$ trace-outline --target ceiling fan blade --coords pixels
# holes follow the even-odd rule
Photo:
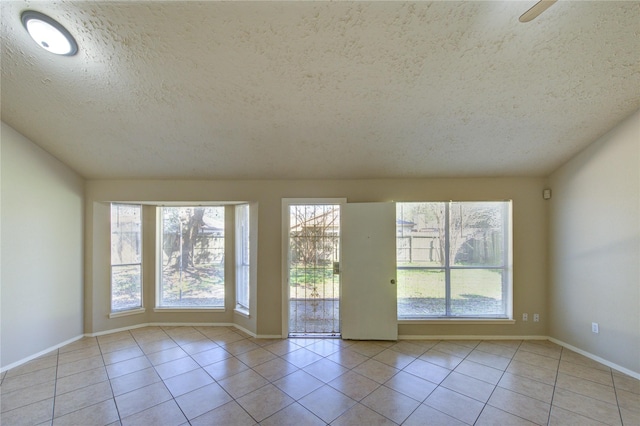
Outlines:
[[[540,0],[533,6],[523,14],[520,16],[519,21],[525,23],[523,22],[528,22],[534,19],[543,12],[553,5],[557,0]]]

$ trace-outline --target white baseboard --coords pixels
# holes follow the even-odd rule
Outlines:
[[[134,329],[146,327],[150,324],[144,324],[138,324],[131,326],[124,327],[120,328],[107,330],[93,333],[86,333],[85,332],[84,337],[94,337],[106,335]]]
[[[399,335],[397,339],[406,340],[548,340],[547,336],[532,335],[528,336],[514,336],[492,335]]]
[[[243,327],[236,324],[231,324],[231,325],[244,333],[249,335],[254,338],[256,338],[257,337],[256,333],[254,333]]]
[[[81,339],[85,335],[80,335],[63,342],[56,345],[43,350],[37,353],[22,359],[6,366],[0,368],[0,373],[19,366],[35,359],[50,352],[60,348]]]
[[[583,350],[573,346],[567,343],[551,337],[549,337],[548,340],[586,357],[593,360],[598,362],[618,371],[635,378],[640,380],[640,372],[635,372],[624,367],[618,365],[614,363],[602,358]]]
[[[283,339],[282,335],[278,335],[280,334],[276,335],[257,335],[256,338],[261,339]]]
[[[84,336],[92,337],[124,331],[150,326],[163,326],[167,327],[172,326],[190,326],[194,327],[198,326],[203,327],[233,327],[254,338],[265,339],[281,339],[282,335],[259,335],[235,323],[177,323],[156,322],[150,323],[139,324],[132,326],[115,329],[94,333],[88,333]]]
[[[152,326],[167,327],[187,326],[196,327],[196,326],[205,327],[213,326],[234,327],[238,328],[238,326],[232,323],[185,323],[161,322],[146,323],[129,326],[116,329],[112,329],[98,332],[94,333],[86,333],[85,336],[88,337],[93,337],[116,333],[118,332],[131,330],[141,328]],[[250,334],[252,334],[244,330],[241,330]]]

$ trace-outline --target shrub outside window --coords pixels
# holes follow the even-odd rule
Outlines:
[[[512,318],[511,280],[512,276],[511,257],[511,201],[498,202],[443,202],[397,203],[397,263],[398,285],[398,315],[400,319],[443,318]]]

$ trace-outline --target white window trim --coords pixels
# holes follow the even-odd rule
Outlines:
[[[166,313],[177,312],[183,312],[187,311],[192,312],[226,312],[226,309],[223,307],[218,308],[210,307],[204,307],[200,308],[192,306],[179,307],[175,306],[171,306],[167,307],[154,307],[153,312],[162,312]]]
[[[406,317],[398,320],[398,324],[410,324],[414,325],[419,324],[428,324],[432,325],[437,324],[443,324],[450,325],[454,324],[467,325],[474,324],[479,325],[516,324],[516,319],[500,318],[455,318],[451,317],[447,318],[441,317],[433,317],[433,319],[429,319],[428,317],[412,319],[408,319]]]
[[[141,314],[146,312],[146,310],[143,306],[139,308],[135,308],[123,310],[116,311],[112,311],[108,316],[110,319],[115,318],[133,315]]]
[[[245,309],[244,307],[240,306],[236,306],[235,310],[234,308],[234,313],[246,318],[250,318],[251,317],[249,309]]]

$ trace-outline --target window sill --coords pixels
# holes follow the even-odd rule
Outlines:
[[[515,324],[516,320],[512,319],[502,318],[436,318],[433,319],[423,318],[414,319],[400,318],[398,320],[398,324],[444,324],[448,325],[457,324],[463,324],[470,325],[468,324],[486,325],[509,324]]]
[[[173,313],[182,312],[201,312],[205,313],[210,312],[226,312],[225,308],[201,307],[203,308],[193,307],[156,307],[152,310],[155,312]]]
[[[135,309],[127,310],[111,312],[108,317],[111,319],[126,316],[140,314],[145,312],[147,310],[144,308],[137,308]]]
[[[240,307],[236,307],[234,310],[234,313],[246,318],[250,318],[250,314],[249,310]]]

